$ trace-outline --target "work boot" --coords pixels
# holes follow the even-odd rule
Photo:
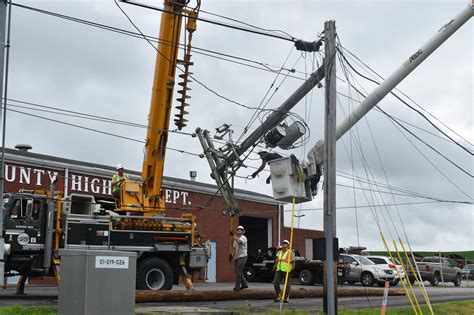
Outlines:
[[[280,293],[282,292],[278,293],[277,298],[273,301],[276,302],[280,302],[282,297],[282,293]]]

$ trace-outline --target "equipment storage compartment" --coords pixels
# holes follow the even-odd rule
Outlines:
[[[61,280],[59,290],[59,297],[58,314],[76,315],[123,314],[135,314],[136,264],[136,252],[79,250],[61,250]]]

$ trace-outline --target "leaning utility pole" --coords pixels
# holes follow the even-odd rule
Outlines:
[[[0,210],[0,280],[3,285],[4,278],[4,258],[5,260],[4,245],[5,243],[3,237],[3,218],[4,214],[3,207],[4,177],[4,141],[2,147],[2,152],[0,169]],[[5,39],[7,7],[6,0],[2,0],[0,3],[0,69],[0,94],[3,98],[3,87],[4,69],[5,51],[6,43]],[[5,127],[3,127],[3,138],[5,131]],[[6,104],[6,100],[3,101],[5,102],[1,104]],[[1,116],[1,109],[0,111],[0,118]]]
[[[336,149],[336,69],[335,62],[336,58],[335,39],[335,21],[327,21],[324,28],[325,40],[325,57],[324,62],[325,74],[325,145],[324,168],[324,219],[325,247],[326,254],[325,265],[325,277],[323,277],[324,305],[324,309],[325,313],[332,315],[337,313],[337,263],[334,263],[334,239],[336,235]]]

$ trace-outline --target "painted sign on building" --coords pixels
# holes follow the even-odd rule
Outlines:
[[[37,167],[6,163],[5,166],[5,192],[15,192],[27,190],[33,190],[48,189],[54,180],[58,179],[58,188],[68,194],[73,193],[80,193],[91,194],[96,197],[105,198],[112,198],[112,191],[111,178],[101,176],[87,175],[76,172],[69,171],[66,179],[66,171],[61,169],[50,169],[41,167]],[[164,188],[165,201],[169,204],[190,206],[192,203],[189,197],[189,192],[173,189]]]

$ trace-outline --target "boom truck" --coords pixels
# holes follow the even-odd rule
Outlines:
[[[241,212],[233,193],[233,189],[229,183],[240,168],[245,166],[245,158],[258,146],[264,142],[267,148],[279,147],[283,149],[291,148],[291,143],[300,137],[303,133],[298,126],[283,123],[291,109],[314,87],[325,77],[325,69],[323,65],[314,72],[286,101],[268,115],[266,119],[244,140],[239,144],[232,141],[232,132],[227,124],[215,129],[217,133],[214,137],[221,140],[224,136],[229,135],[229,139],[224,146],[216,147],[208,130],[197,129],[196,133],[200,141],[211,170],[211,176],[216,182],[221,194],[227,205],[227,209],[223,213],[230,216],[240,216]],[[320,139],[307,154],[307,161],[300,162],[293,157],[284,157],[269,161],[273,194],[274,199],[279,201],[300,203],[310,201],[317,195],[319,183],[324,163],[325,142]],[[474,8],[474,2],[471,0],[457,15],[441,27],[431,39],[408,57],[394,72],[360,103],[336,128],[336,140],[340,139],[353,126],[432,53],[473,16]],[[324,37],[318,41],[311,43],[298,41],[294,44],[299,51],[308,47],[317,50],[324,41]]]
[[[207,266],[209,252],[196,236],[196,224],[193,214],[184,214],[180,217],[166,217],[164,192],[162,185],[166,148],[177,64],[181,65],[180,86],[175,124],[180,129],[187,125],[186,115],[188,83],[192,34],[196,29],[196,19],[199,9],[199,0],[196,8],[189,8],[189,0],[164,0],[165,13],[162,13],[153,84],[147,134],[141,180],[127,180],[122,183],[120,196],[112,213],[98,209],[93,196],[72,194],[64,197],[53,186],[49,192],[35,191],[27,193],[8,193],[4,195],[4,228],[2,232],[5,242],[5,276],[22,275],[16,290],[22,294],[26,278],[53,275],[60,282],[60,261],[59,250],[64,249],[74,249],[128,251],[137,252],[137,266],[136,283],[137,289],[168,290],[181,279],[188,289],[192,289],[191,272],[198,271]],[[178,59],[181,28],[185,17],[187,18],[186,30],[188,37],[182,61]]]

